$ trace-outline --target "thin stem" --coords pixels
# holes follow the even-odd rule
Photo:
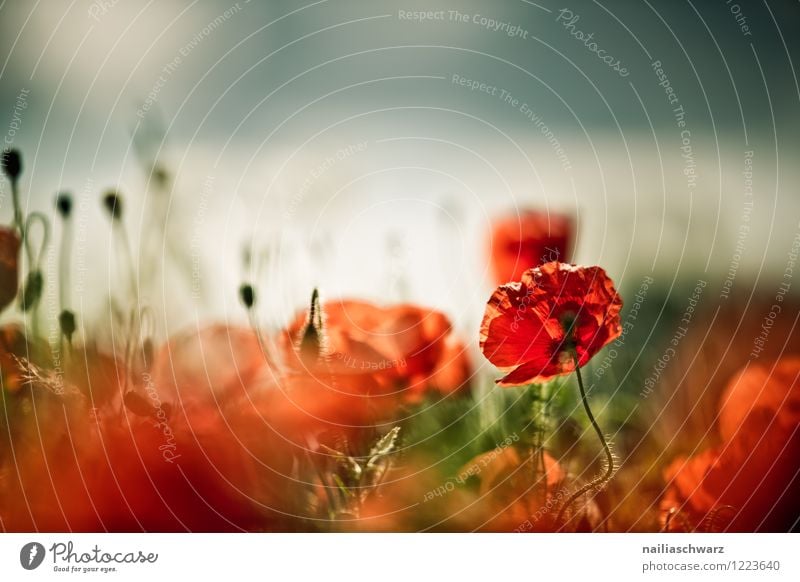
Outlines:
[[[61,312],[70,308],[70,261],[72,241],[72,227],[70,219],[66,219],[63,226],[60,249],[59,260],[59,300]]]
[[[126,264],[127,275],[129,279],[131,297],[138,305],[138,292],[136,274],[136,268],[134,264],[133,254],[127,232],[124,226],[120,224],[117,227],[117,237],[123,253],[123,259]]]
[[[18,182],[16,178],[11,180],[12,201],[13,207],[14,223],[19,232],[21,238],[24,238],[24,228],[23,215],[20,203],[19,196]]]
[[[72,236],[72,228],[70,219],[65,217],[63,224],[59,254],[59,313],[63,314],[70,308],[70,263]],[[71,336],[64,337],[63,329],[59,336],[59,349],[63,354],[64,340],[65,338],[70,349],[72,348]]]
[[[556,524],[560,524],[567,509],[579,498],[587,492],[593,489],[598,489],[605,485],[611,478],[615,469],[613,456],[609,445],[591,410],[582,380],[577,354],[573,353],[575,364],[575,371],[578,383],[581,398],[586,414],[600,441],[606,457],[606,469],[603,474],[596,477],[590,482],[579,489],[569,497],[560,510],[556,519]]]
[[[41,278],[41,264],[44,258],[47,247],[49,243],[50,231],[50,227],[49,222],[46,216],[40,212],[34,211],[28,215],[23,224],[24,240],[26,251],[28,255],[28,267],[29,273],[38,273]],[[39,336],[40,320],[40,311],[41,295],[34,300],[31,311],[31,329],[34,336]],[[30,235],[34,222],[39,222],[42,230],[42,235],[41,244],[37,253],[34,252]],[[41,294],[42,290],[38,291]]]
[[[547,477],[547,473],[544,456],[544,445],[546,429],[546,397],[544,393],[544,387],[540,385],[532,385],[531,390],[532,395],[531,420],[533,433],[531,453],[533,484],[541,487],[543,507],[547,502],[548,488]]]
[[[24,248],[29,271],[33,269],[34,259],[34,254],[27,234],[27,230],[24,218],[24,214],[20,203],[19,194],[18,180],[15,178],[11,180],[11,186],[14,224],[17,229]]]

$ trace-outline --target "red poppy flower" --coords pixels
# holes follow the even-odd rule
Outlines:
[[[20,245],[20,239],[15,229],[7,227],[0,227],[0,312],[15,299],[18,289],[18,257]]]
[[[717,511],[716,527],[734,531],[788,531],[800,516],[800,501],[788,493],[800,486],[799,458],[800,452],[800,417],[798,410],[800,379],[800,358],[787,358],[772,366],[752,365],[734,377],[720,400],[720,431],[723,443],[689,458],[677,458],[663,473],[668,486],[661,502],[662,511],[679,510],[682,519],[672,519],[671,529],[686,529],[686,520],[690,527],[695,527]]]
[[[163,398],[174,404],[184,405],[211,403],[220,406],[243,397],[253,385],[270,381],[272,374],[268,367],[257,335],[253,330],[217,324],[197,330],[191,330],[174,336],[156,353],[152,367],[152,375],[155,386]]]
[[[116,402],[96,406],[79,389],[65,385],[63,395],[45,390],[37,383],[32,386],[33,397],[18,393],[13,399],[13,425],[0,434],[0,519],[8,531],[225,531],[286,529],[285,517],[295,511],[304,491],[293,474],[294,450],[251,409],[239,405],[222,411],[211,403],[175,412],[148,390],[133,387],[139,405],[119,408]],[[1,452],[13,450],[15,461]]]
[[[780,360],[773,365],[752,364],[733,378],[729,383],[719,402],[719,431],[723,440],[729,440],[734,437],[748,415],[756,409],[766,409],[774,413],[778,423],[788,429],[800,425],[800,357],[787,357]]]
[[[308,327],[308,313],[301,313],[282,335],[282,352],[289,368],[295,372],[326,373],[338,377],[341,390],[347,392],[356,392],[346,386],[376,387],[384,395],[394,395],[404,402],[418,402],[427,392],[450,393],[464,385],[469,377],[469,368],[463,344],[456,339],[446,315],[434,310],[407,304],[385,307],[358,300],[340,300],[323,304],[319,348],[323,357],[319,362],[310,362],[303,358],[300,344]]]
[[[491,235],[491,265],[495,281],[499,284],[511,281],[519,281],[526,270],[545,263],[555,261],[568,262],[574,227],[572,216],[539,210],[526,210],[502,218],[494,222]]]
[[[280,383],[262,392],[250,403],[242,403],[243,408],[252,407],[270,428],[288,442],[304,446],[309,436],[316,436],[323,432],[332,430],[352,436],[361,429],[372,427],[390,416],[396,407],[396,398],[381,394],[375,379],[368,375],[344,376],[318,370],[314,372],[288,374],[282,377]]]
[[[661,504],[662,511],[677,509],[694,527],[717,511],[717,528],[732,531],[789,531],[800,517],[800,500],[790,493],[800,487],[800,474],[797,460],[800,456],[800,433],[797,429],[787,430],[779,425],[774,416],[762,407],[749,415],[732,440],[692,457],[676,459],[664,472],[665,480],[669,485]],[[682,521],[673,520],[673,527],[682,528]]]
[[[523,272],[521,281],[500,286],[489,300],[481,326],[480,347],[487,358],[507,375],[497,382],[505,387],[546,381],[555,376],[569,373],[575,369],[575,353],[578,367],[585,365],[600,349],[620,335],[621,327],[619,315],[622,302],[606,272],[598,267],[585,267],[552,262]]]

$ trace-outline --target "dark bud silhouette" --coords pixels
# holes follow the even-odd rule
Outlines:
[[[253,286],[249,284],[242,284],[239,289],[240,300],[246,309],[251,309],[255,304],[256,297],[255,296],[255,292]]]
[[[151,175],[154,182],[157,187],[162,188],[166,186],[169,180],[169,173],[165,168],[160,165],[156,165],[153,169]]]
[[[73,334],[76,330],[76,322],[74,313],[69,310],[63,310],[59,315],[59,323],[61,331],[67,340],[67,341],[71,343]]]
[[[72,200],[71,196],[67,193],[60,193],[56,199],[56,207],[59,213],[64,219],[68,218],[71,214],[72,208]]]
[[[299,352],[302,360],[308,364],[313,364],[318,360],[322,352],[323,335],[321,310],[318,289],[315,288],[312,293],[308,321],[300,339],[299,348]]]
[[[22,168],[21,157],[19,151],[15,149],[5,149],[2,154],[2,170],[11,181],[15,181],[21,173]]]
[[[103,204],[110,216],[112,220],[121,220],[122,216],[122,202],[121,198],[117,192],[112,190],[106,193],[103,198]]]

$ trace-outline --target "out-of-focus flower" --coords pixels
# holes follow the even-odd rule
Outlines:
[[[450,323],[441,312],[407,304],[387,307],[356,300],[329,301],[321,306],[322,324],[320,343],[320,361],[311,363],[297,356],[302,352],[300,345],[308,325],[308,314],[300,314],[284,333],[282,339],[282,352],[289,368],[297,372],[309,372],[316,375],[320,369],[339,379],[340,389],[346,392],[354,392],[344,384],[363,384],[372,390],[374,384],[379,393],[372,391],[371,395],[395,396],[400,401],[408,403],[418,402],[426,393],[432,392],[448,394],[463,386],[469,377],[469,369],[463,345],[454,336]],[[367,375],[371,380],[358,379]]]
[[[126,379],[128,371],[114,359],[89,348],[73,349],[63,377],[28,363],[26,388],[6,397],[9,424],[0,436],[0,519],[7,531],[235,531],[283,530],[291,528],[289,515],[305,515],[308,493],[294,472],[300,453],[241,397],[223,408],[209,399],[188,400],[192,404],[176,410],[176,403],[163,400],[152,377],[138,383]],[[1,452],[13,449],[15,462]],[[223,390],[221,397],[232,396]]]
[[[18,289],[18,258],[20,246],[20,239],[16,229],[0,226],[0,312],[12,302],[16,296]]]
[[[494,222],[491,235],[491,267],[496,283],[501,284],[512,281],[519,281],[526,270],[552,261],[569,262],[574,226],[572,216],[540,210],[525,210],[500,218]]]
[[[664,472],[667,488],[661,502],[665,518],[671,511],[678,513],[670,522],[670,530],[695,528],[722,529],[733,531],[788,531],[800,516],[800,501],[790,493],[800,487],[800,434],[798,418],[798,383],[800,379],[800,359],[790,358],[777,362],[772,375],[771,367],[755,364],[733,378],[720,401],[720,431],[723,443],[689,458],[683,457],[675,459]]]
[[[3,475],[3,497],[7,502],[0,504],[0,515],[7,531],[229,531],[282,529],[277,524],[281,513],[292,508],[277,498],[296,494],[286,483],[278,484],[289,469],[268,464],[271,458],[263,453],[271,438],[256,425],[244,425],[230,418],[226,423],[214,410],[204,419],[194,418],[193,424],[171,419],[144,419],[131,414],[102,417],[88,424],[75,417],[63,433],[54,434],[52,429],[40,440],[13,442],[18,460],[12,474]]]
[[[458,392],[465,388],[472,374],[472,363],[467,348],[455,335],[451,334],[445,339],[438,364],[430,378],[428,384],[437,392],[444,394],[450,394]]]
[[[380,393],[375,379],[368,375],[350,377],[318,371],[304,373],[291,373],[282,377],[279,383],[260,393],[253,401],[253,406],[272,430],[288,442],[298,445],[303,452],[308,442],[314,442],[322,432],[335,431],[349,436],[380,423],[394,411],[395,400]]]
[[[44,376],[55,378],[55,374],[50,371],[52,364],[49,346],[42,340],[26,336],[24,329],[18,324],[7,324],[0,327],[0,374],[1,388],[7,392],[14,393],[20,390],[30,379],[31,374],[35,371]]]
[[[254,330],[218,324],[178,334],[172,338],[157,351],[152,367],[152,380],[162,398],[178,406],[189,406],[209,403],[220,407],[243,398],[254,385],[270,381],[273,372],[268,368],[259,338]]]
[[[500,286],[493,294],[488,303],[481,326],[480,345],[485,356],[507,375],[497,382],[505,387],[545,381],[555,376],[570,373],[575,369],[575,353],[578,367],[585,365],[600,349],[620,335],[621,327],[619,314],[623,304],[610,279],[602,268],[577,266],[556,262],[551,262],[524,272],[520,281]]]
[[[72,349],[64,367],[64,382],[79,391],[87,400],[92,408],[99,408],[113,402],[121,402],[122,393],[126,380],[127,371],[123,363],[112,355],[103,353],[93,346],[87,346]]]
[[[734,437],[750,413],[758,409],[767,409],[775,414],[775,420],[782,428],[790,430],[800,425],[800,356],[780,359],[774,365],[752,364],[735,376],[728,384],[727,388],[720,398],[719,409],[719,431],[723,440],[730,440]]]

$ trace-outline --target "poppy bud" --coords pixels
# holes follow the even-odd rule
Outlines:
[[[313,363],[317,361],[322,351],[322,321],[318,289],[315,288],[312,293],[309,315],[307,324],[300,339],[299,350],[301,358],[306,362]]]
[[[56,199],[56,206],[59,213],[64,219],[69,218],[72,208],[72,200],[71,196],[67,193],[59,193]]]
[[[112,220],[120,220],[122,216],[122,203],[121,198],[116,191],[111,190],[106,193],[103,198],[103,203]]]
[[[21,173],[22,168],[21,157],[18,150],[14,149],[6,149],[2,155],[2,169],[3,171],[11,181],[15,181]]]
[[[75,316],[73,312],[69,310],[63,310],[59,315],[59,322],[61,330],[68,342],[71,342],[74,333],[76,329],[76,325]]]
[[[240,299],[245,308],[249,310],[254,306],[255,302],[255,292],[253,286],[249,284],[242,284],[239,289]]]
[[[151,175],[153,180],[158,187],[164,187],[167,183],[169,179],[169,174],[167,170],[160,165],[156,165],[153,169]]]

